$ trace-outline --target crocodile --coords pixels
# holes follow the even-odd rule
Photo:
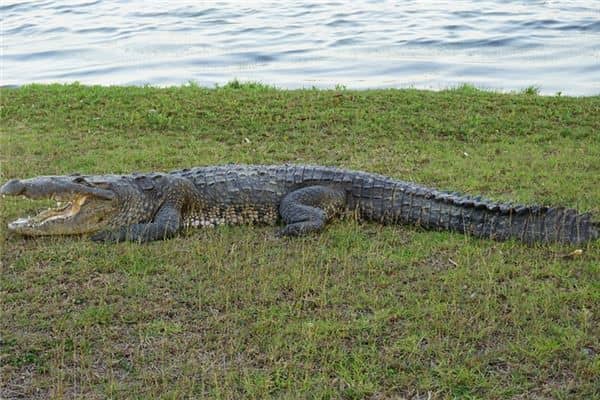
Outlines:
[[[43,235],[90,234],[92,240],[102,242],[136,241],[145,242],[170,238],[185,228],[207,227],[225,224],[276,224],[280,219],[285,224],[277,233],[284,236],[298,236],[322,230],[328,220],[343,213],[349,213],[359,219],[391,224],[406,223],[429,229],[456,231],[477,237],[501,240],[515,239],[526,243],[543,242],[577,244],[599,238],[600,223],[593,220],[590,213],[581,213],[571,208],[501,203],[484,198],[440,190],[371,173],[328,167],[287,165],[230,165],[198,167],[162,173],[119,175],[89,175],[41,176],[23,180],[11,179],[0,188],[0,194],[7,196],[24,196],[31,199],[51,199],[67,203],[42,211],[36,216],[18,219],[8,224],[8,229],[18,234],[34,236]]]

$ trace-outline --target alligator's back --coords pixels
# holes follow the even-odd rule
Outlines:
[[[248,185],[259,185],[267,183],[281,187],[284,191],[296,188],[314,185],[342,185],[349,188],[357,178],[376,180],[383,180],[394,181],[381,175],[332,167],[304,165],[227,165],[200,167],[171,171],[170,174],[184,177],[193,181],[195,185],[201,188],[218,184],[227,183],[236,184],[241,186]]]
[[[557,242],[578,243],[598,238],[598,224],[593,222],[589,214],[580,214],[576,210],[559,207],[527,206],[498,203],[488,199],[441,191],[375,174],[329,167],[293,165],[225,165],[172,171],[173,174],[192,180],[199,190],[212,193],[211,198],[215,203],[228,204],[237,203],[241,196],[247,202],[278,207],[282,199],[291,192],[305,187],[320,186],[342,189],[346,195],[345,208],[354,212],[362,218],[387,223],[409,223],[432,229],[445,229],[498,240],[514,238],[527,242]]]

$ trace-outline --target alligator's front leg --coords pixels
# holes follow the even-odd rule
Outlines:
[[[287,225],[278,233],[285,236],[298,236],[322,230],[326,221],[345,207],[346,203],[346,195],[344,190],[337,188],[322,186],[312,186],[299,189],[289,193],[282,200],[280,204],[279,211],[282,218]]]
[[[148,242],[158,240],[165,240],[175,235],[179,230],[181,226],[181,215],[179,207],[169,204],[165,204],[159,210],[151,223],[139,223],[121,227],[114,231],[100,231],[91,237],[92,241],[101,242],[115,243],[125,241]]]

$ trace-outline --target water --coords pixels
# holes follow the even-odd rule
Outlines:
[[[0,3],[2,19],[2,85],[10,86],[36,82],[73,82],[109,85],[178,85],[193,81],[204,86],[223,84],[233,79],[257,81],[285,88],[345,86],[351,88],[409,87],[439,89],[469,83],[479,87],[500,90],[521,90],[529,86],[538,86],[541,93],[579,95],[600,94],[600,0],[549,1],[367,1],[299,1],[269,2],[148,1],[136,0],[23,1],[5,0]]]

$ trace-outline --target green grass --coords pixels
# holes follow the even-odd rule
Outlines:
[[[255,398],[514,398],[567,399],[600,398],[600,242],[584,245],[581,257],[566,257],[574,246],[527,246],[514,242],[498,243],[445,232],[428,232],[412,227],[379,225],[348,220],[335,221],[322,234],[293,240],[276,238],[271,227],[231,227],[191,231],[169,241],[147,244],[96,245],[83,237],[25,238],[8,234],[5,223],[40,208],[40,202],[7,198],[1,200],[2,315],[0,350],[2,388],[0,397],[114,399]],[[2,180],[43,174],[104,173],[161,170],[221,163],[317,163],[371,171],[442,188],[482,194],[497,199],[573,206],[600,215],[600,98],[541,97],[533,87],[518,94],[485,93],[469,86],[441,92],[410,90],[278,90],[261,85],[235,83],[212,90],[193,86],[162,89],[144,87],[31,86],[0,90]]]

